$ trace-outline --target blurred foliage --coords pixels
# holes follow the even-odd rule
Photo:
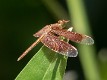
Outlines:
[[[15,79],[15,78],[17,75],[22,69],[34,54],[31,54],[38,51],[42,44],[40,43],[21,61],[19,62],[16,61],[20,54],[31,44],[36,40],[32,35],[37,31],[47,24],[53,23],[57,21],[61,17],[57,17],[55,14],[57,13],[52,12],[49,8],[51,7],[47,7],[45,1],[39,0],[0,0],[0,42],[0,55],[1,53],[0,60],[1,65],[0,68],[0,79],[5,80],[10,80]],[[107,61],[102,61],[104,60],[100,59],[99,51],[104,48],[107,48],[107,37],[104,35],[107,34],[107,27],[105,27],[107,23],[106,24],[107,14],[107,9],[106,11],[107,4],[106,6],[107,1],[95,0],[84,0],[84,1],[86,8],[88,14],[89,22],[91,26],[92,31],[94,40],[95,40],[96,50],[97,54],[95,54],[96,59],[97,57],[97,62],[98,68],[100,71],[100,73],[102,80],[106,80],[107,78],[107,68],[106,70],[107,65]],[[78,76],[78,80],[84,80],[84,75],[82,65],[80,62],[78,57],[76,58],[70,58],[69,57],[67,66],[66,71],[70,70],[74,70],[77,72]],[[58,0],[59,4],[61,4],[63,9],[67,11],[64,13],[68,13],[68,11],[65,0]],[[62,14],[61,12],[60,15]]]
[[[94,45],[92,46],[82,45],[78,44],[79,56],[83,69],[85,77],[86,80],[100,80],[99,71],[98,67],[97,66],[97,60],[95,56],[95,49]],[[87,16],[83,1],[77,0],[67,0],[68,6],[72,21],[72,25],[73,24],[76,31],[76,32],[83,33],[89,35],[91,35],[92,31],[91,33],[90,25],[89,25]]]

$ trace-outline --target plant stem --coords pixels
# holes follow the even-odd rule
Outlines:
[[[97,65],[97,61],[95,57],[95,48],[92,44],[92,46],[88,46],[82,45],[79,44],[78,48],[79,48],[78,52],[79,51],[80,62],[81,61],[83,67],[85,78],[86,76],[86,80],[100,80],[99,72],[98,69]],[[77,32],[86,34],[90,35],[91,33],[90,27],[88,22],[87,17],[85,10],[85,8],[82,0],[67,0],[67,4],[69,9],[69,11],[71,18],[74,27]]]

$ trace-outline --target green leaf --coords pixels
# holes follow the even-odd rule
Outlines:
[[[52,51],[53,50],[48,49],[47,47],[43,46],[33,57],[24,68],[19,74],[16,78],[15,80],[62,80],[65,70],[67,59],[66,57],[62,55]]]

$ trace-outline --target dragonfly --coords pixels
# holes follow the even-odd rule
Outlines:
[[[60,36],[64,36],[63,37],[77,43],[83,44],[90,45],[94,44],[94,40],[89,36],[82,34],[71,31],[64,29],[63,30],[63,26],[69,22],[69,20],[59,20],[58,22],[53,24],[47,25],[33,35],[34,37],[38,37],[38,38],[29,48],[25,50],[22,54],[17,60],[18,61],[20,60],[31,50],[40,42],[42,42],[45,46],[54,51],[60,54],[64,55],[68,57],[76,57],[78,55],[78,51],[75,47],[61,39]]]

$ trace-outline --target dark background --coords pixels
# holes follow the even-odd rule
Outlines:
[[[17,63],[17,59],[22,52],[31,44],[37,39],[31,35],[33,35],[33,34],[47,24],[58,22],[54,19],[57,19],[52,14],[45,6],[42,2],[41,0],[0,0],[0,79],[3,80],[10,80],[14,79],[27,63],[31,58],[34,54],[31,54],[37,52],[42,45],[41,43],[34,48],[22,61],[18,62]],[[97,52],[96,57],[98,58],[99,62],[98,64],[102,64],[102,65],[99,66],[101,70],[102,74],[104,74],[102,69],[103,67],[107,67],[107,30],[107,1],[105,0],[84,0],[86,11],[87,9],[87,13],[90,25],[91,25],[92,32],[94,37],[96,49]],[[70,70],[74,70],[77,72],[79,77],[78,80],[83,80],[84,78],[84,76],[80,61],[79,62],[79,57],[75,58],[70,58],[68,59],[68,63],[66,71]],[[65,0],[59,0],[59,1],[66,11],[68,12]],[[102,55],[104,60],[101,60],[103,59],[99,56],[101,51],[104,51],[104,54]],[[104,61],[104,65],[103,66],[103,61]],[[107,71],[106,69],[105,71]]]

